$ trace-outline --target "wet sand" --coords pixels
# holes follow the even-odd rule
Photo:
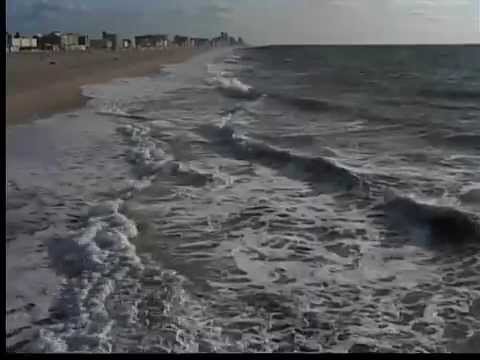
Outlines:
[[[103,83],[116,78],[141,76],[160,71],[162,65],[183,62],[190,58],[195,54],[206,50],[195,49],[173,48],[166,50],[147,50],[143,51],[135,50],[113,52],[107,51],[101,51],[58,53],[53,55],[46,53],[27,53],[11,54],[7,56],[6,85],[6,126],[29,122],[55,113],[77,108],[83,105],[87,99],[82,96],[81,86],[88,84]]]

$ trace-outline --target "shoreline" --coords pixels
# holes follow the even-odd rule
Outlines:
[[[17,54],[7,56],[6,107],[6,127],[26,124],[59,113],[80,108],[87,103],[88,99],[82,93],[81,86],[106,83],[118,78],[137,77],[159,72],[164,65],[184,62],[197,54],[209,50],[203,49],[181,48],[173,48],[165,50],[151,50],[143,51],[135,50],[114,52],[102,51],[62,53],[51,56],[45,53],[23,54]]]
[[[42,328],[58,321],[54,310],[63,288],[66,275],[58,270],[54,263],[63,250],[52,250],[52,240],[67,239],[73,231],[80,231],[75,226],[89,205],[82,196],[65,196],[66,187],[69,193],[77,188],[71,185],[73,173],[87,171],[89,165],[97,169],[92,163],[104,166],[106,157],[96,157],[94,145],[110,134],[111,129],[106,130],[101,126],[89,136],[80,136],[80,132],[95,129],[96,120],[91,118],[68,121],[60,120],[51,126],[28,126],[37,118],[32,117],[17,121],[7,120],[6,125],[8,134],[6,147],[7,155],[7,218],[6,267],[7,282],[6,286],[6,351],[19,353],[60,351],[55,344],[38,340]],[[160,71],[164,65],[186,62],[197,55],[205,54],[209,49],[174,49],[168,52],[153,51],[148,54],[117,54],[126,58],[112,61],[111,54],[78,55],[68,59],[68,55],[59,58],[65,61],[56,77],[54,85],[47,82],[55,66],[47,67],[49,59],[33,55],[19,56],[13,60],[18,61],[10,71],[26,70],[27,73],[13,79],[7,79],[7,102],[16,99],[18,108],[16,116],[24,115],[33,110],[38,114],[41,109],[43,115],[66,112],[89,100],[88,96],[82,95],[80,86],[105,83],[118,78],[129,78],[148,75]],[[112,179],[100,170],[94,174],[96,181],[107,183]],[[66,155],[71,162],[62,163],[63,153],[73,148],[75,155]],[[43,67],[51,71],[31,78],[28,73],[34,74]],[[20,107],[22,101],[29,102],[26,111]],[[89,74],[82,74],[85,69],[94,69]]]

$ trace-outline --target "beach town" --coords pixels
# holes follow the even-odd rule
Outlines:
[[[81,90],[82,85],[105,83],[117,78],[145,76],[160,71],[163,65],[181,63],[200,53],[210,49],[237,46],[245,46],[243,39],[234,37],[225,32],[212,39],[180,35],[152,34],[138,35],[131,38],[123,38],[114,33],[103,31],[98,38],[91,38],[86,34],[54,32],[29,36],[16,33],[7,33],[6,82],[6,126],[28,122],[48,116],[52,114],[80,107],[87,101]]]
[[[8,32],[6,34],[6,53],[45,51],[57,52],[63,51],[113,50],[111,51],[134,49],[165,49],[171,47],[195,48],[243,45],[243,39],[230,36],[227,32],[222,32],[219,36],[211,39],[198,37],[193,37],[178,35],[171,36],[167,34],[148,34],[135,36],[133,38],[121,38],[116,34],[103,31],[100,38],[91,38],[86,34],[55,31],[48,34],[38,34],[31,36],[18,33],[13,34]]]

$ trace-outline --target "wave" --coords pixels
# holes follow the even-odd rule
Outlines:
[[[416,100],[406,99],[384,99],[378,100],[378,103],[393,106],[424,106],[432,108],[455,111],[460,110],[467,110],[476,111],[480,110],[480,107],[478,106],[454,103],[455,102],[444,102],[427,99],[420,100],[417,98]]]
[[[202,173],[188,166],[177,161],[163,149],[158,142],[149,137],[150,129],[146,127],[129,125],[125,125],[117,128],[117,131],[125,136],[130,141],[132,147],[127,154],[127,159],[134,167],[134,171],[141,179],[150,183],[157,175],[172,176],[179,177],[179,181],[187,182],[193,186],[202,186],[209,182],[213,181],[213,175]]]
[[[280,95],[269,95],[269,97],[282,101],[283,103],[287,103],[300,109],[304,111],[323,112],[327,111],[334,110],[346,109],[346,107],[328,100],[319,99],[303,97],[296,97]]]
[[[158,350],[158,341],[147,339],[145,323],[155,319],[159,328],[169,328],[162,336],[169,340],[162,344],[166,350],[173,349],[180,352],[196,351],[196,330],[204,327],[203,313],[199,311],[200,303],[185,290],[185,279],[174,271],[163,269],[148,256],[139,257],[131,240],[139,235],[136,224],[122,213],[123,200],[115,200],[92,206],[84,220],[84,228],[76,234],[68,238],[53,239],[49,245],[49,251],[55,268],[65,279],[50,310],[51,318],[41,320],[35,340],[28,347],[27,352],[84,352],[88,353],[133,352],[154,348]],[[140,310],[146,308],[162,315],[162,321]],[[122,342],[126,337],[130,340],[132,334],[139,335],[138,344]]]
[[[462,203],[469,204],[480,204],[480,188],[475,188],[470,190],[469,190],[459,196]]]
[[[419,136],[425,139],[430,142],[437,145],[452,147],[464,148],[465,150],[472,149],[480,149],[480,135],[469,133],[457,133],[453,134],[451,131],[447,133],[438,131],[430,131]]]
[[[216,78],[212,79],[212,84],[216,86],[223,94],[229,97],[236,98],[240,98],[252,100],[259,98],[261,94],[258,93],[253,87],[243,83],[239,79],[235,78],[226,78],[221,76],[217,76]]]
[[[91,351],[111,351],[110,334],[113,323],[110,312],[105,303],[110,296],[121,288],[127,273],[143,272],[143,265],[136,253],[135,246],[129,241],[139,234],[134,222],[121,213],[122,200],[115,200],[92,206],[85,220],[85,227],[78,233],[68,238],[52,239],[48,245],[53,267],[61,274],[65,276],[65,280],[51,310],[52,315],[51,324],[40,328],[31,350],[38,352],[65,352],[86,350]]]
[[[129,329],[138,325],[139,302],[149,298],[140,280],[151,273],[156,277],[166,275],[163,271],[140,259],[132,242],[138,235],[137,225],[124,210],[124,202],[132,192],[140,191],[152,184],[151,180],[159,172],[180,176],[186,185],[203,184],[211,179],[209,175],[173,160],[152,140],[149,127],[136,124],[118,127],[117,131],[131,142],[132,147],[127,157],[145,177],[139,181],[133,181],[118,195],[119,199],[92,204],[83,215],[78,217],[80,230],[65,236],[52,238],[47,245],[52,267],[66,279],[58,292],[51,310],[51,318],[45,320],[38,329],[35,340],[29,346],[29,351],[38,352],[112,352],[116,345],[112,339],[117,333],[113,334],[112,329],[114,324],[117,329]],[[173,307],[179,302],[172,298]],[[177,289],[169,289],[165,292],[174,291],[178,293]],[[162,286],[170,287],[165,282]]]
[[[388,123],[403,122],[405,119],[392,117],[390,114],[382,114],[377,112],[373,112],[371,109],[359,107],[353,104],[342,103],[326,99],[290,96],[286,95],[268,93],[266,99],[272,99],[282,104],[287,104],[305,112],[320,113],[325,113],[329,112],[334,113],[350,115],[360,119],[365,119],[377,122]]]
[[[227,118],[232,116],[239,112],[243,111],[247,111],[246,110],[242,104],[235,104],[233,107],[225,109],[219,112],[218,114]]]
[[[225,59],[224,58],[224,63],[229,64],[238,64],[241,59],[241,56],[233,55],[231,55],[231,56]]]
[[[452,135],[445,137],[445,140],[452,144],[462,146],[469,147],[480,148],[480,135],[474,134],[454,134],[456,135]]]
[[[267,93],[268,98],[279,101],[283,104],[288,104],[303,111],[310,112],[329,112],[329,111],[355,114],[376,121],[388,121],[395,120],[387,116],[373,113],[369,110],[355,107],[333,101],[329,99],[325,99],[293,96],[271,93]],[[479,107],[472,105],[445,104],[428,102],[414,101],[382,100],[381,103],[397,106],[400,105],[422,105],[449,110],[470,110],[475,111],[479,109]],[[480,93],[478,93],[478,97],[480,98]]]
[[[247,61],[252,61],[255,59],[252,56],[248,55],[243,55],[239,58],[242,60]]]
[[[341,187],[347,190],[351,190],[357,187],[363,187],[367,185],[360,177],[333,161],[322,157],[310,157],[294,153],[290,151],[277,148],[243,135],[237,134],[227,120],[217,126],[206,126],[202,131],[206,136],[212,138],[214,146],[218,146],[220,150],[228,153],[235,158],[239,160],[252,161],[279,171],[284,175],[291,178],[310,182],[313,184],[329,184],[336,188]]]
[[[471,89],[422,89],[417,93],[419,96],[433,98],[443,98],[455,100],[474,100],[480,98],[480,91]]]
[[[480,225],[477,218],[474,215],[449,206],[441,206],[428,204],[406,196],[402,196],[391,191],[387,191],[384,204],[385,210],[397,224],[411,226],[425,230],[430,244],[446,244],[457,245],[464,244],[468,242],[480,242]]]
[[[437,108],[439,109],[456,111],[460,110],[473,111],[479,111],[480,107],[479,106],[469,105],[462,105],[449,103],[441,104],[443,103],[433,102],[427,102],[423,103],[419,102],[419,104],[428,106],[433,108]]]
[[[114,107],[106,109],[108,108],[97,111],[97,114],[102,115],[116,117],[117,117],[140,120],[149,120],[149,118],[145,116],[142,115],[132,114],[118,108]]]

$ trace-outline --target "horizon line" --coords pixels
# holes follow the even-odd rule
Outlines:
[[[464,42],[460,43],[350,43],[352,44],[346,43],[294,43],[276,44],[256,45],[250,44],[249,48],[250,47],[255,48],[276,47],[281,46],[480,46],[480,42]]]

